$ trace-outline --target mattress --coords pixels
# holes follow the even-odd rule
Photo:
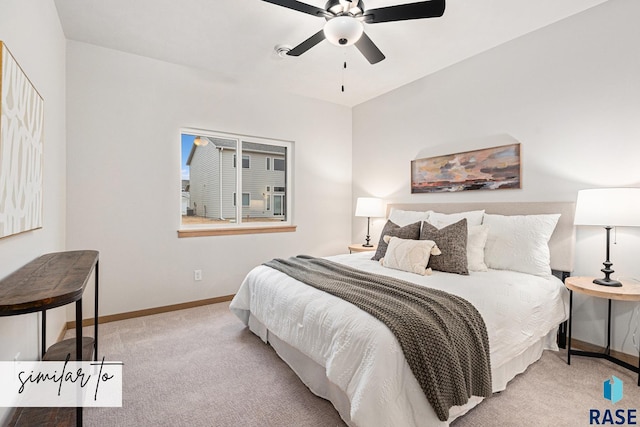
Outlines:
[[[313,392],[331,400],[347,424],[355,426],[444,426],[481,400],[476,397],[463,407],[452,408],[450,420],[443,422],[438,419],[413,375],[393,334],[384,324],[351,304],[302,283],[282,273],[265,266],[258,266],[248,274],[230,305],[231,310],[246,324],[253,323],[252,330],[276,347],[282,357],[296,360],[307,359],[300,365],[314,367],[313,379],[323,371],[327,384],[322,386],[285,358]],[[465,298],[475,306],[483,317],[488,331],[494,392],[503,390],[510,379],[539,357],[543,349],[557,350],[554,337],[558,325],[568,318],[568,292],[560,280],[553,276],[540,277],[511,271],[493,270],[472,273],[468,276],[438,272],[425,276],[389,269],[370,259],[370,252],[329,257],[330,260],[373,273],[386,275],[448,292]],[[323,393],[321,389],[329,389],[331,393]]]

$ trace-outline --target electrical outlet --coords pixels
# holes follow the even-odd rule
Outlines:
[[[202,270],[198,269],[199,270],[194,270],[194,280],[197,281],[201,281],[202,279]]]

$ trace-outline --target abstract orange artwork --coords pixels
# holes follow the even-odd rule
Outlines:
[[[472,151],[415,160],[411,162],[411,193],[451,192],[469,190],[485,190],[521,188],[521,176],[520,143]]]

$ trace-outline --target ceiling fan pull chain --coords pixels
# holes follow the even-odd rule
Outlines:
[[[342,82],[341,91],[344,92],[345,90],[344,79],[345,81],[345,71],[347,67],[347,64],[345,60],[343,64],[342,75]]]

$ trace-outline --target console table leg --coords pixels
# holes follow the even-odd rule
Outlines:
[[[42,310],[41,314],[41,318],[42,322],[41,323],[42,327],[41,334],[42,334],[41,339],[41,361],[43,359],[47,349],[46,344],[46,310]]]
[[[99,260],[97,260],[95,268],[95,286],[94,291],[95,291],[94,326],[94,361],[98,361],[98,318],[99,320],[98,311],[98,305],[99,299],[98,301],[99,283]]]
[[[76,361],[82,361],[82,299],[79,299],[76,303]]]
[[[82,297],[76,301],[76,361],[83,361],[82,348]],[[84,409],[80,406],[76,408],[76,427],[82,427],[83,423],[83,418],[82,409]]]

